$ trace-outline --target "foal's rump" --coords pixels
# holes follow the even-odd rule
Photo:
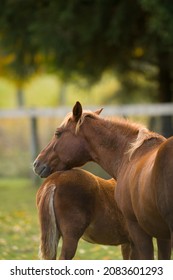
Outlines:
[[[36,200],[39,216],[41,230],[40,247],[40,258],[45,259],[56,259],[57,247],[60,238],[62,235],[63,241],[70,237],[71,238],[75,237],[78,242],[86,228],[91,221],[91,215],[94,211],[95,200],[94,191],[97,187],[97,182],[94,176],[85,171],[75,169],[64,172],[57,172],[49,176],[40,187],[38,191]]]

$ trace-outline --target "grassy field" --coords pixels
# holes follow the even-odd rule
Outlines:
[[[39,233],[39,228],[37,216],[37,212],[35,204],[35,197],[37,188],[33,186],[31,182],[27,179],[1,179],[0,182],[0,251],[0,259],[15,260],[23,259],[21,260],[31,259],[33,260],[38,259]],[[121,259],[120,247],[104,246],[90,244],[86,242],[81,240],[79,243],[78,249],[75,258],[80,260],[85,259]]]

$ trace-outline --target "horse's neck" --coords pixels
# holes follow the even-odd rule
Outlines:
[[[134,141],[137,135],[137,130],[132,129],[131,132],[129,128],[125,131],[123,125],[120,125],[113,122],[107,121],[103,119],[97,120],[91,120],[93,121],[92,125],[91,122],[86,129],[85,127],[85,136],[89,145],[89,149],[92,160],[96,162],[104,169],[113,177],[116,178],[118,170],[120,166],[124,156],[128,157],[126,153],[129,148],[129,144]]]

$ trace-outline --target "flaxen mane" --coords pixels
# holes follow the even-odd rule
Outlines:
[[[115,125],[116,123],[116,128],[120,126],[124,125],[124,129],[125,131],[129,130],[130,131],[133,129],[137,131],[138,133],[136,140],[130,144],[130,149],[126,152],[129,154],[129,158],[130,160],[132,156],[137,149],[142,146],[143,143],[148,140],[153,138],[154,139],[160,139],[164,140],[166,139],[162,136],[156,133],[149,130],[144,126],[140,124],[130,122],[129,120],[121,118],[112,119],[108,118],[104,120],[109,123],[110,129],[115,129]],[[89,110],[85,110],[82,114],[76,125],[75,133],[77,134],[86,117],[89,116],[93,118],[100,118],[100,116]],[[67,115],[59,127],[66,127],[69,121],[73,116],[72,112],[68,114]]]
[[[129,154],[129,158],[130,160],[132,156],[137,149],[142,146],[143,143],[148,140],[153,138],[154,139],[160,139],[164,140],[166,139],[162,136],[156,133],[151,131],[144,127],[141,127],[139,130],[138,135],[135,141],[130,144],[130,148],[127,153]]]

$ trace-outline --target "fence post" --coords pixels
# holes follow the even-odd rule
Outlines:
[[[38,121],[37,117],[33,116],[31,116],[30,121],[31,133],[31,137],[30,144],[31,154],[32,164],[38,154],[39,150],[39,146],[38,133]],[[33,172],[32,170],[32,176],[31,174],[32,179],[34,182],[34,183],[38,182],[37,177]]]

